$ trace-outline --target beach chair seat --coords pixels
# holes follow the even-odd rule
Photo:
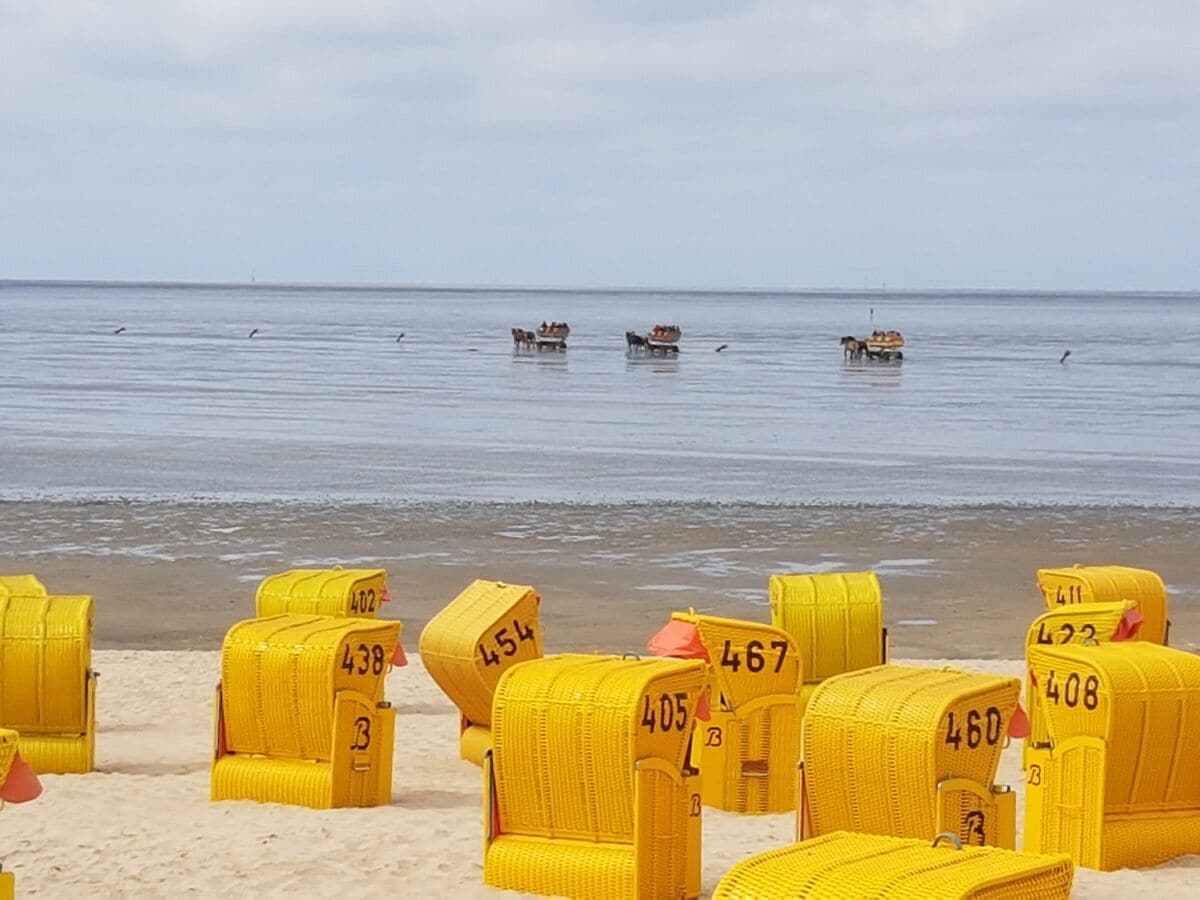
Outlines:
[[[1151,866],[1183,854],[1200,853],[1200,664],[1200,657],[1142,640],[1090,645],[1032,646],[1029,651],[1032,717],[1044,723],[1047,739],[1026,755],[1025,848],[1032,852],[1061,852],[1070,855],[1077,865],[1103,870]]]
[[[692,764],[701,771],[703,804],[732,812],[755,814],[795,810],[796,800],[795,769],[799,758],[800,688],[801,663],[796,644],[786,632],[765,624],[689,613],[673,612],[670,623],[649,641],[648,649],[656,655],[702,659],[708,664],[709,685],[713,702],[709,720],[699,725],[692,749]]]
[[[484,882],[491,887],[536,894],[588,898],[677,900],[699,896],[700,886],[701,801],[699,775],[686,764],[697,705],[705,686],[705,664],[699,661],[658,658],[645,659],[567,654],[521,663],[506,671],[496,687],[492,714],[493,746],[484,761]]]
[[[967,844],[1014,848],[1015,839],[1015,794],[1007,788],[993,785],[1002,749],[1018,706],[1019,679],[954,670],[887,665],[831,677],[817,688],[806,711],[802,731],[801,794],[797,829],[801,839],[842,831],[917,838],[948,831]]]
[[[239,622],[229,630],[221,650],[221,680],[216,691],[215,754],[211,780],[211,800],[253,800],[321,808],[382,805],[390,802],[395,718],[394,710],[383,699],[384,680],[399,641],[401,622],[287,614]]]
[[[391,600],[386,583],[387,572],[382,569],[345,569],[337,567],[324,569],[295,569],[269,576],[261,582],[256,593],[256,617],[263,617],[286,614],[376,618],[382,604]]]
[[[94,769],[95,745],[95,695],[97,675],[91,669],[91,645],[93,626],[93,605],[91,596],[51,596],[34,576],[7,576],[0,580],[0,697],[0,726],[20,733],[21,755],[35,771],[45,774],[87,773]]]
[[[493,694],[501,675],[515,664],[543,657],[542,631],[539,619],[540,597],[532,587],[476,579],[429,621],[420,636],[419,649],[423,663],[432,678],[460,711],[460,757],[481,766],[484,755],[491,745],[491,721]]]
[[[801,694],[801,716],[815,686],[831,676],[887,663],[887,632],[883,625],[882,593],[878,579],[872,571],[851,573],[793,574],[776,574],[769,578],[769,601],[772,625],[788,633],[796,643],[800,653],[804,684]]]
[[[791,900],[795,898],[893,898],[903,900],[1068,900],[1075,870],[1068,856],[1038,856],[990,847],[956,846],[948,840],[915,839],[842,832],[834,833],[753,856],[732,867],[716,886],[712,900]]]
[[[1167,593],[1162,579],[1153,571],[1123,566],[1077,566],[1072,567],[1041,569],[1037,572],[1038,584],[1049,609],[1078,604],[1129,601],[1135,603],[1143,619],[1137,638],[1164,645],[1168,642],[1169,632]]]

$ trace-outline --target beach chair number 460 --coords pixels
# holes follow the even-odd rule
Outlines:
[[[966,716],[966,731],[965,738],[968,749],[976,749],[985,739],[988,746],[994,746],[1001,738],[1002,715],[996,707],[989,706],[982,715],[978,710],[971,709]],[[953,746],[955,750],[959,749],[964,739],[961,725],[956,726],[954,711],[949,711],[947,719],[947,732],[945,738],[945,744]]]
[[[753,673],[761,672],[767,663],[763,653],[764,645],[761,641],[751,640],[746,644],[745,651],[746,658],[745,663],[748,670]],[[735,672],[739,670],[742,664],[740,652],[733,650],[731,640],[725,640],[720,663],[722,667],[730,669]],[[780,673],[786,657],[788,646],[787,641],[771,641],[769,647],[778,653],[773,672]]]
[[[492,636],[496,650],[490,650],[481,643],[477,646],[485,666],[499,665],[501,661],[501,654],[506,657],[513,657],[518,652],[518,641],[523,642],[534,640],[535,634],[533,628],[522,624],[519,619],[513,618],[512,623],[512,630],[515,637],[509,635],[509,628],[506,626],[497,630]]]
[[[668,732],[672,730],[683,731],[687,723],[687,708],[688,696],[687,692],[676,692],[672,694],[662,693],[655,704],[649,695],[643,695],[643,711],[640,725],[653,733],[657,728],[663,732]]]
[[[345,646],[340,667],[349,674],[356,674],[364,675],[369,672],[376,675],[381,674],[384,669],[386,657],[383,646],[378,644],[368,645],[361,642],[353,653],[349,644]]]

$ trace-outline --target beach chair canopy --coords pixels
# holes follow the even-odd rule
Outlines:
[[[382,569],[295,569],[270,576],[261,583],[256,594],[256,616],[263,617],[287,613],[302,615],[322,615],[372,618],[377,617],[381,604],[390,600],[386,582],[387,572]]]
[[[769,579],[769,601],[773,625],[785,631],[795,640],[800,653],[804,681],[817,683],[833,675],[879,665],[887,661],[882,611],[882,594],[878,580],[873,572],[835,574],[776,574]]]
[[[1049,609],[1084,603],[1100,603],[1129,601],[1135,603],[1143,619],[1137,638],[1160,644],[1166,644],[1169,630],[1166,589],[1162,579],[1153,571],[1123,566],[1075,566],[1037,570],[1037,581]]]

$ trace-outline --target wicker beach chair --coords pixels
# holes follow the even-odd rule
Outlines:
[[[94,769],[95,745],[95,695],[97,675],[91,669],[91,644],[93,625],[93,605],[91,596],[51,596],[34,576],[6,576],[0,579],[0,714],[0,726],[19,732],[22,757],[38,772],[45,774],[87,773]]]
[[[1136,636],[1143,620],[1133,601],[1107,603],[1087,603],[1059,606],[1040,615],[1031,624],[1026,636],[1026,656],[1032,647],[1128,640]],[[1023,747],[1023,766],[1028,770],[1033,755],[1046,746],[1049,739],[1044,719],[1037,704],[1030,702],[1029,717],[1029,732]],[[1026,679],[1025,696],[1030,699],[1036,695],[1031,677]]]
[[[705,684],[705,666],[701,661],[654,658],[642,659],[605,656],[561,655],[519,664],[504,674],[496,688],[492,720],[494,745],[484,762],[484,882],[493,887],[530,893],[585,898],[677,900],[699,896],[700,887],[701,798],[698,774],[686,765],[695,712]]]
[[[692,750],[692,761],[701,772],[703,804],[732,812],[756,814],[796,809],[795,770],[799,757],[800,687],[801,664],[796,644],[786,632],[764,624],[689,613],[673,613],[670,622],[648,643],[648,649],[657,655],[702,659],[707,662],[711,694],[716,701],[708,721],[699,726]]]
[[[239,622],[228,631],[222,650],[222,679],[216,691],[215,754],[211,780],[211,800],[252,800],[321,808],[380,805],[390,803],[395,713],[383,699],[384,680],[400,636],[400,622],[320,616],[282,615]]]
[[[295,569],[269,576],[261,582],[256,594],[256,617],[264,617],[285,614],[372,618],[377,616],[382,603],[390,601],[390,596],[386,584],[386,571],[382,569],[344,569],[336,567],[329,569]]]
[[[1026,761],[1025,848],[1031,852],[1064,852],[1078,865],[1102,870],[1153,865],[1182,854],[1200,854],[1200,657],[1141,640],[1115,643],[1031,647],[1028,660],[1034,689],[1031,699],[1034,718],[1044,721],[1049,739],[1029,754]]]
[[[801,840],[841,830],[922,839],[941,832],[956,834],[963,843],[1011,848],[1015,845],[1015,794],[1006,787],[993,786],[1001,751],[1018,704],[1019,679],[957,671],[888,665],[832,677],[817,688],[806,711],[802,732],[801,792],[797,831]]]
[[[735,865],[719,882],[712,900],[791,900],[795,898],[892,898],[896,900],[1068,900],[1075,870],[1067,856],[1038,856],[989,847],[956,846],[949,840],[910,839],[841,832],[835,833],[753,856]]]
[[[538,615],[541,598],[531,586],[476,580],[429,620],[418,641],[421,658],[429,674],[460,711],[460,757],[481,766],[484,754],[491,746],[491,721],[493,693],[501,675],[517,663],[543,657],[542,631]]]
[[[1164,583],[1156,573],[1143,569],[1120,566],[1077,566],[1067,568],[1040,569],[1037,573],[1038,584],[1049,609],[1083,603],[1131,601],[1136,604],[1143,620],[1138,639],[1165,645],[1168,641],[1169,629],[1167,595]]]
[[[790,634],[800,650],[804,683],[801,689],[801,716],[817,684],[831,676],[887,663],[887,632],[883,626],[882,593],[877,577],[872,571],[840,574],[776,574],[769,578],[769,601],[773,626]]]

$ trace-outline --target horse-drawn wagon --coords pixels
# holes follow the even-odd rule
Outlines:
[[[566,341],[570,333],[569,325],[564,322],[543,322],[535,331],[516,328],[511,329],[515,349],[560,350],[567,350]]]
[[[845,357],[851,359],[863,359],[889,361],[898,361],[903,359],[904,338],[899,331],[885,331],[875,330],[869,337],[860,339],[853,336],[844,336],[840,341]]]
[[[626,332],[627,347],[631,350],[643,349],[649,352],[678,353],[679,349],[678,343],[682,335],[681,329],[676,325],[662,325],[656,324],[644,337],[634,332]]]

